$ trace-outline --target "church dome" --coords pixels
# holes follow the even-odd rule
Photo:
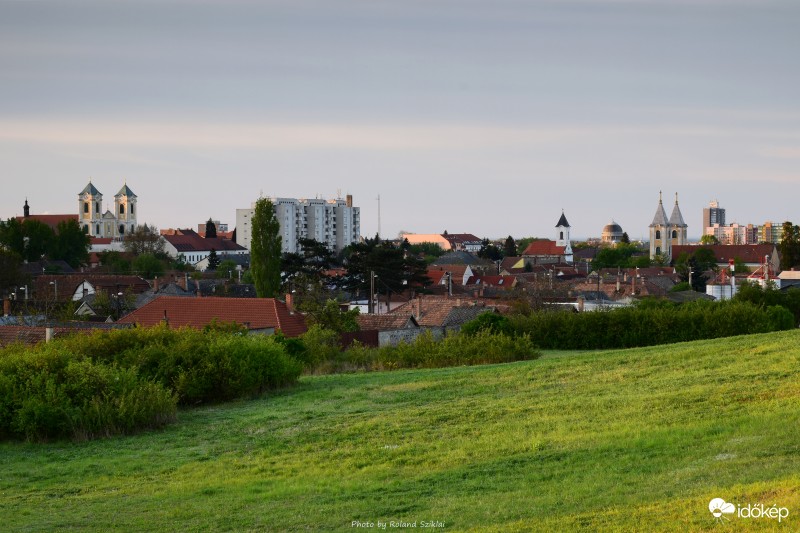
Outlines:
[[[609,224],[605,225],[602,231],[602,242],[609,243],[617,243],[621,241],[624,232],[621,226],[612,220]]]

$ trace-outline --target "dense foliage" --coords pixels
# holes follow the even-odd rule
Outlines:
[[[355,343],[346,350],[340,351],[338,334],[315,325],[303,336],[308,370],[315,373],[329,373],[355,371],[391,370],[403,368],[435,368],[508,362],[538,358],[541,354],[527,335],[516,336],[494,333],[488,330],[478,331],[471,335],[451,334],[440,340],[435,339],[430,331],[424,332],[412,342],[374,348]]]
[[[258,297],[265,298],[273,298],[279,294],[281,286],[281,262],[282,240],[280,233],[280,226],[276,216],[273,204],[270,200],[262,197],[256,201],[254,212],[251,222],[251,268],[250,268]]]
[[[540,347],[546,349],[603,349],[637,347],[783,330],[792,327],[793,320],[792,315],[786,308],[779,306],[763,307],[748,302],[734,301],[716,302],[698,301],[677,306],[668,302],[647,304],[639,306],[602,311],[581,313],[559,312],[534,313],[528,316],[512,316],[511,320],[518,334],[527,334]]]
[[[77,335],[32,347],[13,346],[0,352],[0,435],[39,439],[68,436],[78,438],[129,432],[166,423],[174,418],[176,404],[191,405],[208,402],[216,402],[255,395],[294,383],[302,370],[302,363],[288,354],[283,344],[272,338],[229,333],[237,329],[218,327],[202,332],[188,329],[172,330],[162,326]]]
[[[78,223],[77,219],[59,222],[55,231],[45,224],[35,219],[28,219],[20,220],[13,218],[4,222],[0,221],[0,247],[12,252],[26,261],[32,262],[45,258],[52,260],[63,260],[74,268],[87,261],[89,256],[90,238],[83,231]]]

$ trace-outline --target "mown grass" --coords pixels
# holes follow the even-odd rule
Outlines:
[[[352,531],[352,521],[418,521],[442,521],[445,531],[724,531],[707,509],[714,496],[739,504],[760,503],[790,508],[791,516],[779,525],[775,520],[731,518],[728,530],[799,530],[800,518],[800,332],[794,331],[620,351],[546,354],[541,360],[478,367],[305,377],[298,387],[259,400],[181,411],[178,423],[158,432],[89,442],[40,444],[10,443],[0,444],[0,529],[6,531],[105,530],[192,531]]]

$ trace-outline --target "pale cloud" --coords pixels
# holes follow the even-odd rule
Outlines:
[[[800,159],[800,146],[767,146],[759,149],[757,153],[762,156],[770,158],[783,159]]]

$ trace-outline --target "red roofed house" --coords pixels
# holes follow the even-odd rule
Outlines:
[[[157,325],[165,321],[172,327],[189,327],[200,329],[214,322],[235,322],[244,326],[252,333],[273,334],[279,331],[288,337],[297,337],[307,330],[303,315],[291,311],[284,302],[270,298],[230,298],[214,297],[192,298],[173,296],[160,296],[119,320],[119,324],[136,324],[147,327]]]
[[[169,255],[177,259],[182,257],[188,264],[195,265],[208,257],[212,250],[221,255],[243,255],[248,253],[247,249],[231,240],[222,238],[204,238],[191,229],[180,229],[176,230],[162,230],[161,234],[166,241],[165,250]]]
[[[553,241],[544,239],[531,242],[522,254],[527,263],[537,264],[558,263],[567,263],[571,264],[573,261],[573,253],[570,240],[570,226],[562,210],[561,216],[556,224],[557,234],[557,240]]]
[[[685,245],[673,245],[672,250],[672,260],[676,259],[683,253],[691,255],[701,248],[711,249],[715,256],[717,265],[721,268],[727,268],[731,261],[738,260],[742,262],[752,271],[762,266],[767,258],[772,271],[780,273],[780,257],[778,247],[773,244],[751,244],[749,245],[705,245],[701,246]]]

